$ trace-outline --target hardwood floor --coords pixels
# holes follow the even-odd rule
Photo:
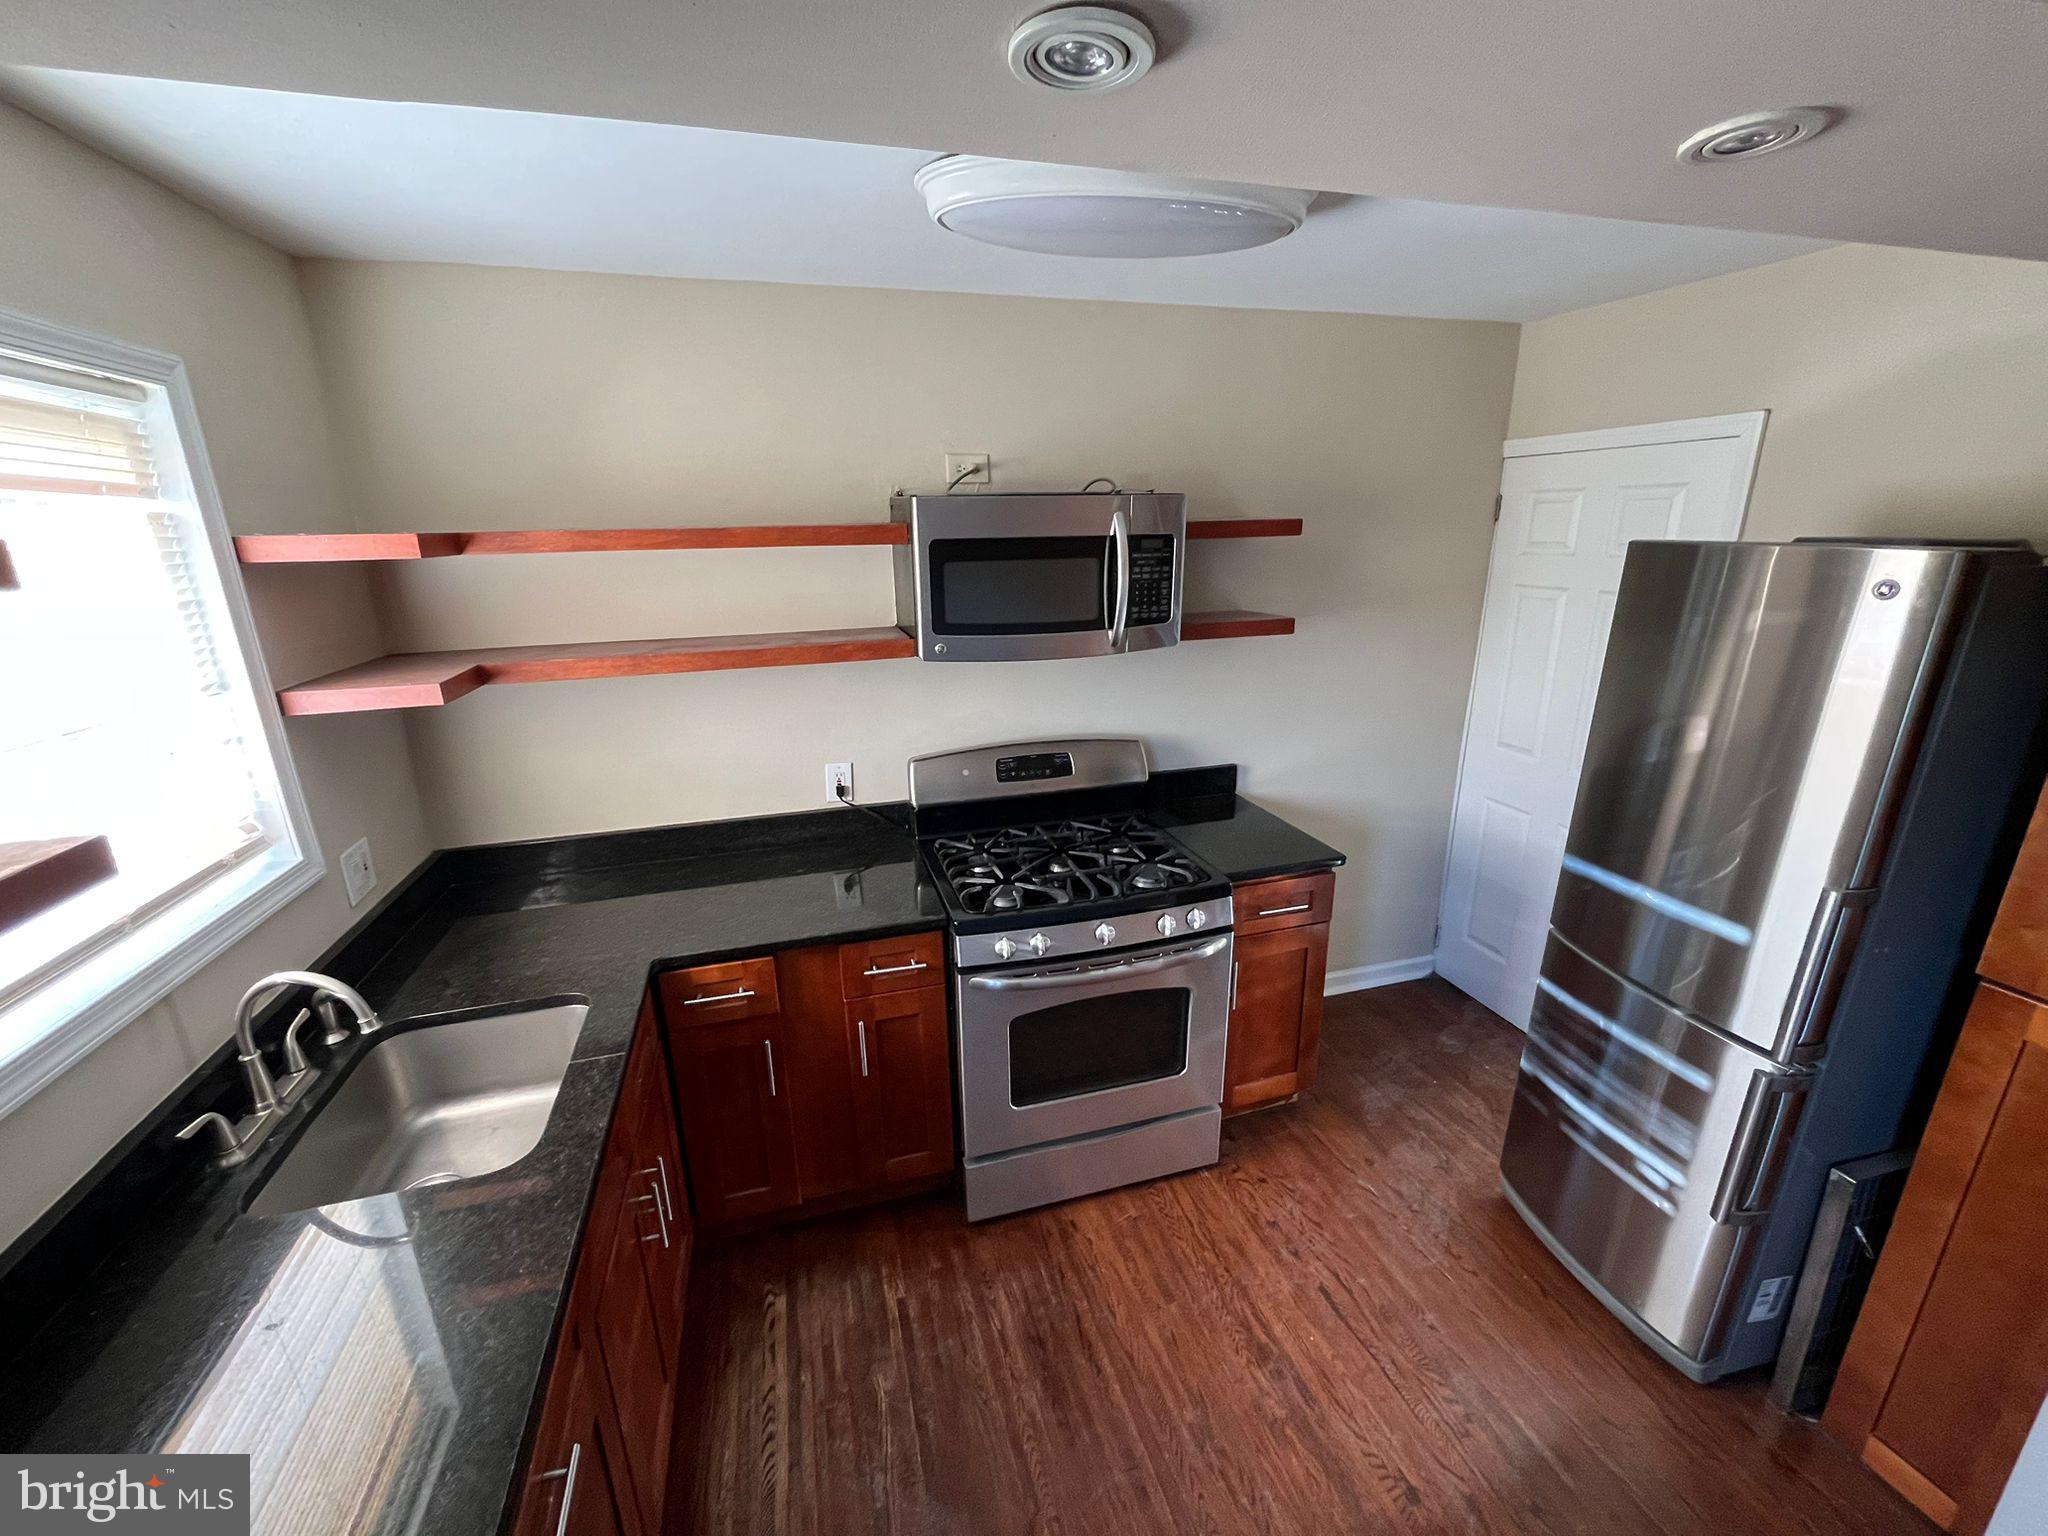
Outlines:
[[[969,1228],[949,1196],[839,1217],[737,1241],[702,1254],[692,1286],[671,1531],[712,1533],[1339,1532],[1824,1533],[1828,1536],[1926,1536],[1931,1527],[1816,1427],[1778,1416],[1754,1380],[1701,1389],[1653,1358],[1554,1262],[1498,1196],[1495,1162],[1521,1037],[1447,984],[1434,979],[1330,1000],[1319,1083],[1306,1101],[1228,1123],[1218,1167]]]

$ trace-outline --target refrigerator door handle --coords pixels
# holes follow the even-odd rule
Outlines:
[[[1878,893],[1874,890],[1829,890],[1824,891],[1817,905],[1805,948],[1793,980],[1788,1007],[1781,1027],[1779,1056],[1781,1060],[1806,1062],[1821,1055],[1847,964],[1855,950],[1865,912]]]
[[[1751,1087],[1738,1130],[1735,1153],[1729,1161],[1712,1208],[1712,1218],[1720,1224],[1739,1225],[1757,1222],[1770,1213],[1770,1203],[1803,1112],[1811,1080],[1807,1075],[1758,1073]]]

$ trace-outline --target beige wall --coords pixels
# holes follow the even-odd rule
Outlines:
[[[1248,792],[1348,852],[1330,953],[1337,968],[1422,955],[1430,946],[1517,334],[1506,325],[635,278],[416,265],[312,263],[301,269],[341,441],[366,525],[396,529],[881,519],[892,486],[933,487],[946,450],[989,452],[1000,488],[1074,488],[1096,474],[1186,492],[1198,516],[1304,515],[1302,540],[1197,546],[1191,560],[1196,603],[1293,612],[1299,634],[1084,661],[951,668],[908,661],[490,689],[407,722],[438,842],[457,843],[789,810],[821,803],[823,763],[851,758],[863,798],[900,799],[908,755],[1040,734],[1137,733],[1166,765],[1241,760]],[[885,550],[579,556],[430,562],[384,571],[393,637],[419,647],[831,627],[891,622],[891,576]]]
[[[1770,412],[1745,536],[1771,540],[1809,534],[2025,536],[2048,551],[2048,264],[1859,246],[1844,247],[1536,322],[1524,327],[1510,425],[1519,436],[1764,408]]]
[[[238,531],[296,531],[350,526],[330,470],[330,448],[302,303],[287,259],[160,188],[9,107],[0,106],[0,307],[171,352],[185,361],[227,518]],[[0,1121],[0,1246],[19,1233],[229,1034],[234,1000],[264,970],[307,962],[344,930],[351,918],[337,872],[306,893],[30,1102]],[[427,848],[400,725],[388,719],[292,722],[291,746],[330,869],[341,848],[366,831],[386,883],[415,866]],[[332,667],[373,652],[380,642],[359,574],[252,572],[248,590],[272,667],[280,676]]]

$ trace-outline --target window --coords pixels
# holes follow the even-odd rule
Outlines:
[[[12,1107],[319,876],[319,862],[250,629],[178,361],[0,315],[0,846],[0,871],[24,869],[78,839],[98,839],[68,879],[22,880],[0,908],[0,1113]]]

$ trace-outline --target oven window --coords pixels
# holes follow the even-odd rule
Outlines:
[[[1063,1003],[1017,1017],[1010,1023],[1010,1081],[1012,1105],[1019,1108],[1180,1075],[1186,1069],[1190,992],[1184,988],[1155,988]]]
[[[1103,538],[1082,536],[933,540],[928,547],[933,619],[937,632],[964,635],[1063,633],[1107,628],[1104,588],[1108,545]]]

